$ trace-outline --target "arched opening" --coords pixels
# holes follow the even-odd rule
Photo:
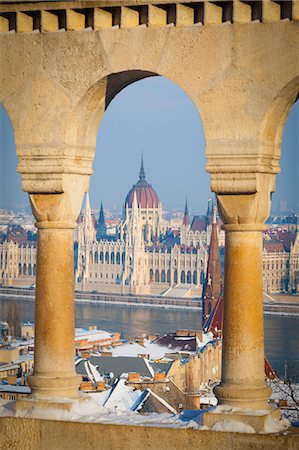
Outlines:
[[[103,265],[104,261],[104,254],[102,250],[100,253],[100,263],[102,263]]]
[[[171,281],[171,272],[169,269],[167,272],[167,283],[169,283],[170,285]]]
[[[176,268],[174,271],[174,284],[176,285],[178,282],[178,273]]]
[[[181,271],[180,283],[181,282],[183,284],[185,284],[186,280],[185,273],[185,271]]]
[[[164,283],[165,283],[166,279],[165,278],[165,272],[164,268],[161,272],[161,282]]]
[[[191,284],[191,273],[189,270],[187,273],[187,284]]]
[[[109,253],[110,252],[106,251],[105,256],[105,263],[109,264]]]
[[[156,269],[155,274],[155,282],[159,283],[158,282],[160,281],[160,276],[159,271],[160,270]]]
[[[118,264],[119,266],[120,262],[120,254],[118,251],[116,254],[116,264]]]
[[[115,262],[115,255],[113,251],[111,254],[111,264],[114,264]]]
[[[96,249],[95,254],[95,259],[94,257],[95,261],[94,261],[97,265],[98,261],[98,252]]]

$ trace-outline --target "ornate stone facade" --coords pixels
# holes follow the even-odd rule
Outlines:
[[[86,205],[83,216],[78,225],[78,251],[76,277],[76,285],[78,289],[87,290],[132,290],[139,293],[162,293],[175,286],[185,287],[185,295],[189,290],[189,295],[201,295],[203,279],[207,263],[207,250],[206,245],[189,246],[185,245],[170,244],[163,241],[167,232],[167,224],[163,217],[162,205],[154,189],[146,182],[144,168],[142,160],[138,182],[132,188],[126,197],[124,209],[124,216],[119,228],[119,233],[113,241],[103,237],[98,241],[95,236],[95,228],[91,213],[88,194],[86,196]],[[103,210],[98,220],[103,222]]]

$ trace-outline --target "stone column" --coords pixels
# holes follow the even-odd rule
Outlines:
[[[73,229],[76,225],[76,219],[79,212],[82,197],[77,191],[77,199],[75,193],[69,194],[40,194],[30,195],[32,210],[37,220],[36,225],[38,229],[36,288],[35,317],[35,340],[34,373],[28,379],[34,399],[42,399],[52,400],[56,398],[75,398],[79,396],[78,391],[80,380],[75,371],[74,322],[74,267],[73,244]]]
[[[262,235],[261,230],[235,225],[226,225],[225,258],[225,275],[223,333],[222,368],[222,377],[221,385],[214,390],[220,404],[227,404],[240,407],[264,409],[268,408],[268,401],[271,390],[265,385],[264,356],[264,333],[262,287]]]
[[[219,403],[246,409],[269,409],[268,401],[271,391],[265,382],[264,361],[264,333],[262,279],[262,232],[266,227],[263,222],[267,218],[269,202],[263,197],[264,205],[258,193],[252,195],[218,195],[218,201],[219,211],[224,223],[223,227],[226,233],[225,251],[223,338],[221,384],[214,389]]]

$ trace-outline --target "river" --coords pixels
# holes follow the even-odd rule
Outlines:
[[[75,312],[76,316],[76,327],[81,327],[86,328],[90,325],[95,325],[100,329],[111,331],[118,331],[122,333],[125,338],[139,336],[144,333],[149,334],[161,334],[170,331],[175,331],[178,329],[201,329],[201,311],[187,310],[176,310],[158,309],[143,307],[112,306],[104,304],[77,304]],[[273,367],[279,375],[283,375],[286,365],[290,375],[295,370],[299,380],[299,317],[295,317],[274,315],[265,315],[265,348],[266,354]],[[34,302],[23,300],[18,302],[19,312],[21,321],[34,321]],[[0,321],[5,321],[7,317],[8,307],[11,300],[0,300]]]

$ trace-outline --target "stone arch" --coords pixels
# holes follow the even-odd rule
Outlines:
[[[293,105],[299,97],[299,75],[298,75],[283,87],[277,94],[265,114],[262,124],[260,134],[260,141],[271,150],[271,145],[273,148],[273,164],[278,165],[278,160],[280,156],[280,149],[284,127],[287,119],[288,114]],[[276,171],[279,172],[279,166]]]
[[[124,89],[128,86],[138,81],[151,77],[161,76],[178,86],[189,98],[194,105],[198,112],[200,120],[204,130],[204,120],[205,116],[204,105],[194,94],[189,80],[177,76],[173,70],[157,70],[157,66],[152,66],[150,57],[146,64],[140,62],[140,68],[132,70],[117,70],[117,68],[111,73],[103,77],[95,83],[89,86],[77,104],[76,110],[80,112],[76,118],[77,136],[77,142],[84,148],[93,148],[91,158],[94,157],[95,144],[98,132],[98,128],[106,110],[113,99]]]

